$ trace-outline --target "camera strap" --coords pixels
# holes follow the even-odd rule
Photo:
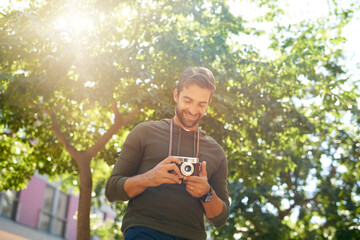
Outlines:
[[[173,134],[173,119],[171,119],[170,122],[170,134],[169,149],[168,156],[171,156],[172,150]],[[195,157],[199,158],[199,146],[200,132],[198,128],[197,130],[197,146],[196,153]]]
[[[197,129],[197,145],[196,156],[198,159],[200,155],[199,150],[199,145],[200,135],[200,131],[201,130]]]
[[[168,156],[171,156],[172,148],[172,141],[173,137],[172,139],[173,133],[172,135],[173,131],[172,129],[173,127],[173,121],[171,118],[170,123],[170,136],[169,147],[169,151]]]

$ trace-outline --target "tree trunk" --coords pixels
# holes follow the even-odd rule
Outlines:
[[[79,169],[80,187],[79,205],[78,209],[77,226],[77,240],[90,240],[90,212],[91,204],[92,182],[92,175],[90,165],[91,158],[85,156],[81,156],[79,160],[77,161]],[[82,155],[86,155],[84,151]]]

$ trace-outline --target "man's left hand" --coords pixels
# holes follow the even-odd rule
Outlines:
[[[208,182],[206,167],[206,163],[204,160],[201,164],[201,169],[200,176],[185,176],[183,180],[186,186],[186,189],[193,197],[198,198],[202,197],[204,195],[210,191],[210,186]]]

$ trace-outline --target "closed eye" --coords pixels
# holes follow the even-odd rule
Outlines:
[[[202,108],[205,108],[207,104],[203,103],[198,105]]]

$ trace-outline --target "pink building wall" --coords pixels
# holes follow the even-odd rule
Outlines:
[[[33,175],[26,189],[22,190],[19,195],[20,204],[20,208],[18,222],[21,224],[28,226],[37,230],[37,226],[44,199],[44,194],[46,186],[46,182],[43,180]]]

